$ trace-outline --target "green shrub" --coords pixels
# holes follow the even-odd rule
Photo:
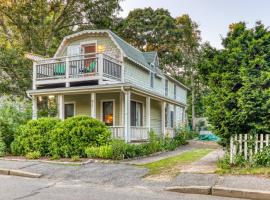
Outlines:
[[[41,153],[38,151],[32,151],[34,152],[29,152],[26,154],[26,158],[29,159],[39,159],[41,157]]]
[[[31,115],[27,105],[25,105],[27,109],[23,110],[19,110],[19,108],[15,106],[14,102],[7,102],[9,103],[4,103],[0,109],[0,135],[2,135],[2,139],[5,144],[7,153],[8,152],[10,152],[10,146],[13,140],[14,140],[14,136],[17,129],[20,125],[24,124],[30,119]]]
[[[0,136],[0,157],[4,156],[6,153],[6,145],[2,138],[1,133]]]
[[[80,160],[80,157],[77,155],[75,155],[71,157],[71,159],[74,163],[75,162]]]
[[[12,153],[16,155],[25,155],[30,152],[32,152],[39,151],[42,156],[45,156],[49,154],[48,148],[49,142],[49,137],[48,133],[52,130],[59,124],[60,120],[55,118],[41,118],[37,120],[32,120],[27,123],[27,124],[20,126],[15,135],[15,138],[11,146],[12,150]]]
[[[265,146],[267,147],[264,147],[262,151],[257,153],[253,158],[253,161],[254,165],[264,167],[270,167],[270,146]]]
[[[86,148],[85,152],[88,158],[94,158],[111,159],[113,157],[112,148],[112,146],[110,145],[104,145],[106,146],[94,147],[90,147]]]
[[[49,134],[50,138],[49,147],[50,154],[54,156],[56,155],[62,157],[70,157],[74,155],[78,155],[82,157],[86,156],[85,152],[85,148],[89,146],[102,146],[106,145],[110,142],[111,138],[111,133],[109,129],[105,124],[98,120],[85,116],[78,116],[69,118],[64,121],[56,126]]]
[[[115,140],[112,140],[111,144],[112,148],[112,159],[117,160],[121,160],[125,158],[125,154],[129,145],[130,144],[125,143],[125,141],[117,139],[113,139]]]

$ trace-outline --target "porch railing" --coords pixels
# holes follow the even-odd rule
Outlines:
[[[174,128],[168,128],[168,126],[165,130],[165,131],[166,136],[170,136],[168,137],[173,138],[175,136],[174,133]]]
[[[36,81],[51,80],[57,80],[74,78],[78,78],[90,76],[97,76],[104,77],[117,80],[121,80],[122,74],[122,65],[120,61],[109,56],[104,54],[82,54],[84,55],[79,55],[59,58],[47,59],[38,62],[34,67],[34,78]]]
[[[112,126],[114,127],[110,127],[110,129],[112,133],[112,137],[115,138],[124,139],[124,127],[122,126]]]
[[[146,140],[148,139],[148,135],[149,129],[148,127],[131,127],[130,136],[132,141],[136,140],[140,141],[141,140]]]

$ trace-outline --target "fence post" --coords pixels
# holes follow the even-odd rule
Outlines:
[[[230,162],[232,165],[233,161],[233,136],[231,136],[230,139]]]
[[[260,134],[260,152],[261,152],[263,148],[263,144],[264,136],[263,134]]]
[[[248,143],[247,139],[248,141],[247,137],[248,139],[247,135],[248,136],[246,133],[244,136],[244,154],[245,160],[247,160],[247,156],[248,152],[247,151],[247,141]]]
[[[242,149],[243,151],[242,146],[242,134],[240,134],[239,137],[239,154],[242,155]]]
[[[255,155],[258,151],[258,134],[256,134],[255,137]]]

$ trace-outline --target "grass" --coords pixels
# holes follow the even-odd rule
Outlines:
[[[240,175],[261,175],[265,176],[270,177],[270,168],[268,167],[232,167],[230,168],[223,169],[221,168],[217,169],[216,173],[223,175],[225,174]]]
[[[212,151],[214,149],[199,149],[195,150],[189,151],[176,156],[172,157],[146,164],[140,165],[139,166],[148,168],[149,170],[148,174],[145,176],[164,175],[172,177],[175,176],[179,173],[181,166],[187,165],[198,160],[206,155]]]

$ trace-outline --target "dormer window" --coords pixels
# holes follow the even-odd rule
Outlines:
[[[168,96],[168,80],[165,80],[165,96]]]

